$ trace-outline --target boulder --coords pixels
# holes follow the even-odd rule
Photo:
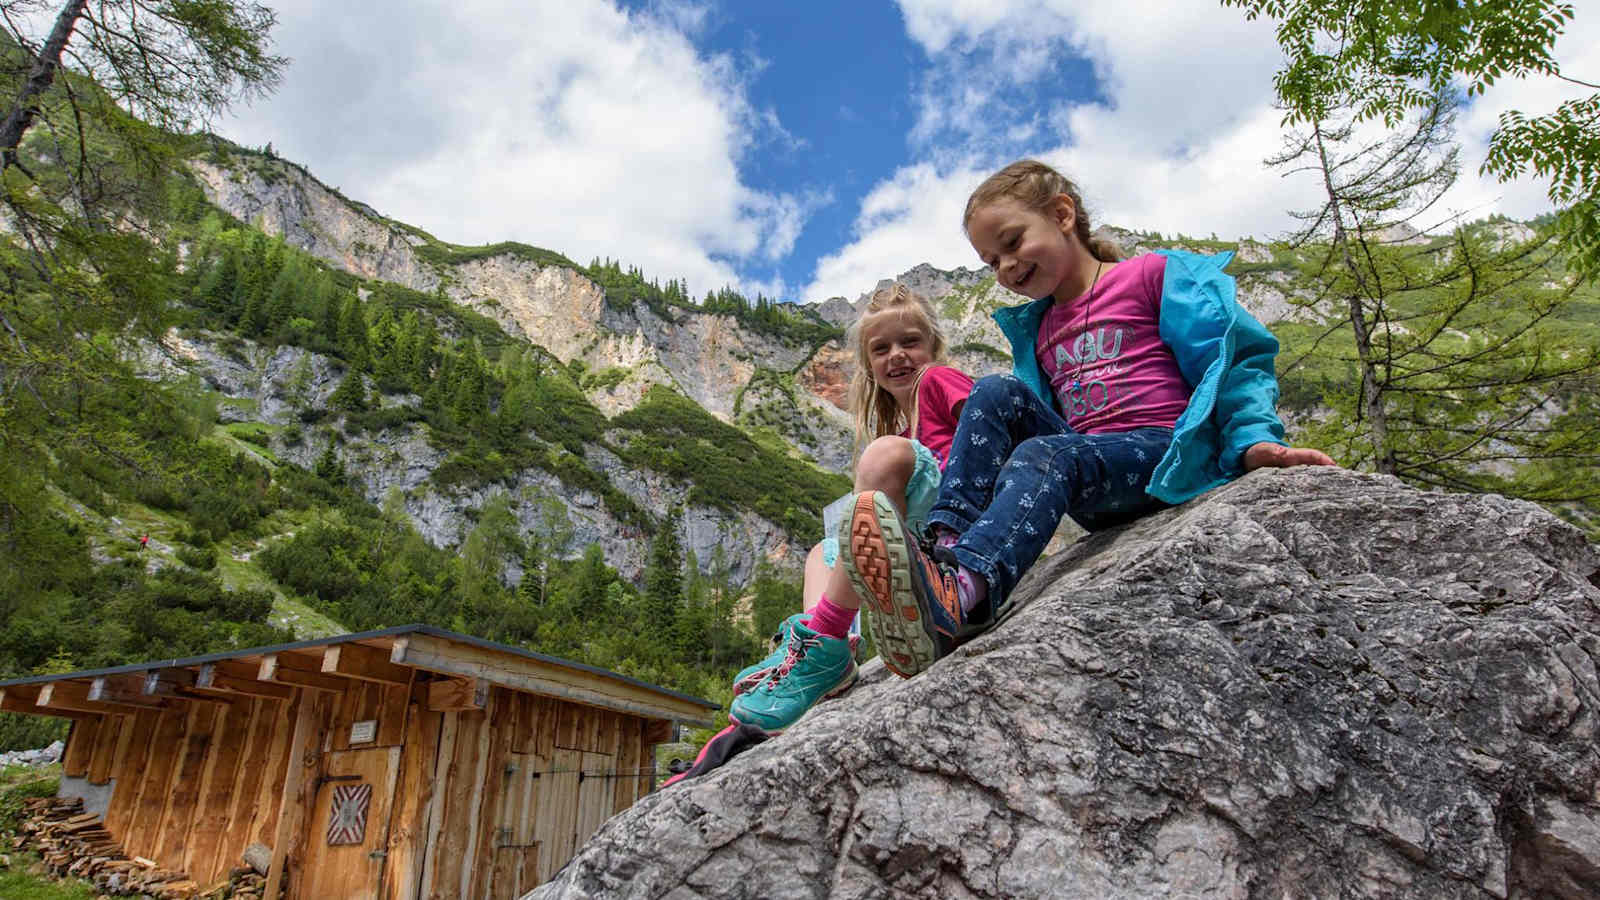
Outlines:
[[[997,627],[909,682],[876,671],[845,696],[821,705],[783,736],[750,750],[711,775],[657,792],[608,822],[534,898],[1227,897],[1593,897],[1600,893],[1600,554],[1579,531],[1534,505],[1493,496],[1421,493],[1393,479],[1329,469],[1263,471],[1124,528],[1087,537],[1036,566],[1017,590],[1018,609]]]

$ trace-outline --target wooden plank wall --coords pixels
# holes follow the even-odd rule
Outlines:
[[[647,752],[645,719],[495,687],[484,710],[445,712],[439,727],[440,747],[434,769],[427,845],[423,855],[422,899],[518,897],[554,875],[610,816],[627,807],[653,787],[653,768]]]
[[[358,720],[377,719],[377,740],[355,746],[401,748],[407,740],[409,686],[354,682],[344,694],[304,690],[288,701],[237,695],[183,702],[168,709],[131,710],[126,714],[79,720],[69,744],[64,770],[98,784],[116,782],[104,823],[128,853],[156,860],[162,866],[184,871],[204,887],[224,879],[249,843],[277,844],[280,809],[291,762],[302,766],[309,775],[292,807],[304,823],[317,797],[322,755],[350,748],[350,726]],[[290,744],[300,703],[311,703],[316,734],[306,757],[292,761]],[[302,873],[296,864],[305,856],[305,836],[295,833],[289,847],[291,891]],[[421,716],[416,737],[424,744],[437,743],[437,726],[429,734],[427,716]],[[413,795],[427,788],[414,772],[406,791]],[[401,831],[398,843],[417,842],[412,831]],[[431,747],[417,753],[432,763]]]
[[[277,806],[270,794],[274,783],[280,783],[286,759],[274,733],[291,702],[241,696],[236,699],[190,702],[171,709],[152,709],[102,717],[90,755],[89,780],[96,784],[116,783],[104,822],[128,854],[152,858],[162,865],[187,872],[203,886],[220,881],[237,862],[245,846],[270,832]]]
[[[116,782],[104,823],[128,852],[186,872],[204,887],[223,880],[251,842],[274,846],[285,832],[290,896],[298,896],[320,836],[307,834],[328,794],[318,782],[330,757],[351,749],[394,747],[393,799],[387,824],[387,858],[372,896],[405,900],[519,896],[551,877],[606,820],[653,789],[653,732],[647,720],[495,686],[484,710],[430,712],[426,682],[408,686],[357,682],[343,693],[302,689],[288,700],[243,696],[187,701],[165,709],[142,709],[75,721],[63,769],[97,784]],[[305,703],[316,731],[302,755],[292,753],[293,726]],[[378,719],[377,740],[353,746],[348,741],[353,722]],[[299,790],[284,804],[291,766],[299,767]]]

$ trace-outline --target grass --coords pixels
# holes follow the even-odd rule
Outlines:
[[[348,629],[324,614],[313,609],[298,599],[284,593],[278,585],[250,561],[234,559],[230,552],[224,551],[218,555],[217,574],[227,588],[234,590],[255,589],[270,592],[274,599],[269,621],[275,625],[292,629],[298,639],[332,636],[346,633]],[[266,542],[256,542],[249,548],[252,552],[264,548]],[[1,894],[0,900],[7,900]]]
[[[272,469],[282,464],[268,446],[273,435],[283,430],[285,426],[254,422],[247,423],[233,423],[217,426],[212,435],[221,445],[261,462]]]
[[[94,900],[99,896],[88,883],[74,879],[59,881],[54,880],[44,873],[39,857],[35,853],[10,853],[11,865],[10,869],[0,869],[0,900]]]
[[[0,900],[94,900],[98,895],[87,883],[75,880],[57,881],[45,874],[39,856],[28,852],[9,852],[10,866],[0,869]],[[37,768],[14,766],[0,770],[0,834],[7,834],[20,823],[21,801],[26,797],[54,795],[60,772],[59,764]],[[5,840],[4,847],[9,849],[11,841]]]

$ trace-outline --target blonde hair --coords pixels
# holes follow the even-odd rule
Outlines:
[[[914,436],[917,417],[915,402],[911,410],[902,410],[892,394],[874,381],[869,353],[863,335],[869,324],[891,314],[911,318],[913,325],[923,332],[928,343],[931,364],[939,364],[945,361],[946,340],[929,301],[902,283],[897,282],[873,293],[861,315],[847,332],[847,343],[854,346],[857,366],[849,390],[849,406],[854,416],[857,457],[873,439],[909,429]]]
[[[1025,159],[1011,163],[985,180],[970,196],[963,217],[963,229],[967,228],[974,213],[980,208],[1001,199],[1014,199],[1027,208],[1041,212],[1045,211],[1058,195],[1067,195],[1076,210],[1075,234],[1096,260],[1112,263],[1123,258],[1123,253],[1115,242],[1093,236],[1090,220],[1076,185],[1051,167],[1037,160]]]

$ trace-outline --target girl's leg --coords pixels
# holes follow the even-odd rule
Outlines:
[[[866,448],[858,464],[854,486],[855,492],[878,491],[888,496],[903,516],[906,510],[906,490],[917,463],[915,448],[910,440],[895,436],[877,438]],[[862,601],[853,588],[843,567],[837,565],[830,569],[818,593],[819,597],[824,595],[836,606],[851,610],[859,609]],[[805,588],[809,592],[811,584],[809,564]],[[816,603],[807,595],[808,609]]]
[[[1023,440],[1000,470],[991,503],[971,526],[964,531],[952,551],[961,565],[986,579],[991,609],[999,606],[1035,561],[1053,535],[1063,515],[1070,514],[1081,521],[1127,519],[1164,505],[1143,492],[1171,440],[1171,429],[1149,428],[1119,433],[1084,435],[1071,432]]]
[[[805,564],[803,582],[803,612],[810,612],[822,596],[832,577],[832,571],[824,561],[823,545],[819,543],[813,547],[808,556]]]
[[[958,535],[968,530],[993,503],[998,476],[1015,449],[1028,438],[1071,432],[1065,421],[1041,398],[1014,376],[1004,375],[980,379],[966,403],[953,440],[938,498],[927,520]]]

